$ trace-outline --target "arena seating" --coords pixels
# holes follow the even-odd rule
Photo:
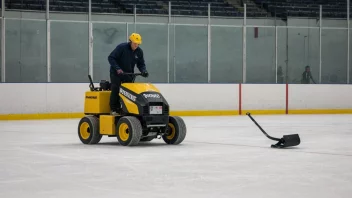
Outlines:
[[[50,0],[50,11],[73,12],[88,12],[89,5],[87,0]],[[25,10],[42,11],[46,11],[46,0],[5,0],[6,10]],[[124,11],[122,7],[120,7],[118,3],[108,0],[92,0],[92,12],[99,13],[123,13]]]
[[[135,4],[137,9],[137,14],[168,14],[168,4],[169,0],[92,0],[92,12],[97,13],[127,13],[132,14],[134,6]],[[208,13],[208,3],[211,3],[212,7],[211,14],[214,16],[243,16],[243,13],[240,12],[228,3],[223,0],[179,0],[175,1],[172,1],[172,15],[201,15],[206,16]],[[50,0],[50,11],[80,12],[88,12],[88,0]],[[6,10],[28,10],[45,11],[46,7],[46,0],[5,0]]]
[[[323,5],[323,17],[338,18],[347,18],[346,0],[172,0],[172,15],[190,15],[207,16],[208,12],[208,3],[211,3],[211,16],[222,16],[241,17],[244,15],[243,8],[243,4],[247,3],[247,17],[271,17],[276,16],[282,18],[289,16],[302,17],[319,17],[319,4]],[[137,9],[137,14],[168,14],[168,4],[169,0],[92,0],[92,12],[97,13],[127,13],[132,14],[135,4]],[[79,12],[88,12],[88,0],[50,0],[50,11]],[[7,10],[28,10],[45,11],[46,7],[46,0],[5,0],[5,5]]]
[[[346,0],[254,0],[257,5],[262,7],[268,10],[273,16],[277,15],[276,16],[284,18],[288,16],[295,17],[319,17],[319,5],[322,5],[322,17],[337,18],[347,18],[347,4]],[[351,9],[352,5],[350,8]]]
[[[208,14],[208,5],[210,2],[211,6],[211,16],[243,16],[243,13],[236,9],[230,4],[223,0],[179,0],[175,1],[172,1],[172,14],[175,15],[192,15],[207,16]],[[168,0],[163,0],[163,1],[167,6],[168,4]]]

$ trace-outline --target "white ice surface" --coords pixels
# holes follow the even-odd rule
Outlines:
[[[285,134],[299,133],[302,141],[300,146],[289,149],[274,149],[269,146],[275,142],[265,137],[247,116],[222,117],[184,117],[188,130],[188,134],[184,142],[177,146],[166,145],[162,140],[155,140],[149,143],[143,143],[136,147],[124,147],[119,145],[116,138],[103,137],[99,145],[82,145],[77,135],[77,126],[79,119],[34,121],[0,121],[0,198],[81,198],[167,197],[198,198],[242,197],[295,198],[352,198],[352,115],[276,115],[274,116],[253,116],[270,135],[281,138]]]

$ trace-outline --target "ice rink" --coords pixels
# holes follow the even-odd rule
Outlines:
[[[269,146],[277,142],[268,139],[247,116],[211,117],[184,117],[188,131],[187,137],[181,145],[174,146],[166,145],[161,138],[135,147],[121,147],[115,137],[103,137],[99,145],[82,145],[77,134],[77,127],[79,119],[27,121],[0,121],[0,198],[7,198],[80,198],[119,198],[126,197],[209,198],[232,197],[300,198],[304,197],[315,198],[350,198],[352,194],[352,115],[280,115],[260,116],[252,115],[270,135],[280,138],[285,134],[299,133],[302,142],[299,146],[286,149],[274,149]]]

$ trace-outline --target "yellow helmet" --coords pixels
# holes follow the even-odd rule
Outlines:
[[[129,38],[129,40],[130,40],[134,43],[141,44],[142,42],[142,36],[141,38],[140,34],[136,33],[132,33]]]

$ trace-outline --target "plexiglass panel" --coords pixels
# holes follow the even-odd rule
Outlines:
[[[210,43],[208,43],[208,33],[207,18],[179,18],[175,21],[180,23],[167,25],[168,19],[154,16],[138,16],[136,25],[133,16],[117,16],[99,15],[100,20],[93,23],[93,79],[96,83],[103,79],[109,80],[109,66],[108,57],[117,45],[128,40],[128,36],[133,32],[141,33],[143,40],[142,47],[147,68],[150,74],[149,78],[138,77],[136,82],[168,83],[231,83],[238,83],[243,81],[243,27],[230,27],[230,25],[242,25],[242,19],[236,19],[235,23],[231,19],[211,18]],[[352,37],[348,44],[347,17],[345,11],[333,12],[334,8],[323,6],[323,14],[321,44],[319,36],[319,5],[312,8],[286,13],[293,17],[284,20],[269,18],[265,19],[247,18],[247,25],[257,25],[262,27],[246,27],[246,83],[292,83],[301,84],[306,66],[309,66],[313,77],[308,83],[341,84],[352,83]],[[6,21],[4,25],[0,19],[0,37],[2,33],[1,28],[6,24],[5,51],[5,58],[0,52],[0,61],[5,59],[5,71],[0,69],[0,80],[2,80],[2,74],[6,73],[6,82],[47,82],[47,23],[44,18],[46,13],[6,11]],[[68,82],[73,83],[88,82],[89,66],[89,41],[88,14],[68,14],[69,8],[62,8],[66,12],[60,13],[51,13],[50,32],[51,82]],[[74,3],[76,11],[87,12],[88,1]],[[94,13],[102,9],[95,7],[93,1]],[[312,18],[298,18],[293,16],[307,16]],[[278,24],[277,35],[275,31],[274,24]],[[208,55],[208,44],[210,44],[210,57]],[[207,59],[210,58],[210,71]],[[275,39],[277,39],[277,50],[275,46]],[[346,49],[350,45],[350,53]],[[326,18],[336,16],[341,18]],[[213,26],[222,24],[227,26]],[[350,54],[349,64],[347,58]],[[247,14],[253,13],[248,10]]]
[[[108,61],[108,57],[112,51],[116,48],[116,46],[123,42],[127,42],[127,28],[126,24],[102,23],[94,23],[93,26],[93,72],[94,74],[92,79],[96,82],[100,82],[100,80],[110,80],[110,65]]]
[[[143,42],[140,47],[143,49],[145,62],[147,69],[149,73],[149,78],[142,78],[140,77],[136,79],[136,81],[143,82],[164,83],[168,83],[167,62],[167,53],[168,43],[167,45],[168,34],[167,25],[158,25],[140,24],[136,24],[136,32],[142,35]],[[135,72],[139,72],[138,68]]]
[[[266,28],[248,27],[246,31],[247,31],[246,38],[247,49],[246,54],[246,63],[247,67],[246,74],[246,83],[276,83],[275,53],[275,28]]]
[[[220,27],[216,26],[211,28],[211,83],[238,83],[242,82],[242,67],[243,59],[243,29],[236,27]]]
[[[6,19],[6,38],[5,42],[6,58],[6,82],[47,82],[46,51],[46,22],[42,21],[22,20]]]
[[[281,84],[286,83],[286,81],[288,78],[287,68],[288,66],[288,49],[287,51],[288,44],[287,46],[288,40],[288,31],[286,27],[278,27],[277,30],[277,59],[276,78],[276,82],[277,84]]]
[[[2,82],[2,71],[3,73],[2,68],[2,55],[1,51],[2,52],[1,48],[2,44],[2,38],[1,40],[2,36],[2,27],[3,29],[2,19],[0,19],[0,82]]]
[[[88,48],[89,44],[88,35],[88,23],[74,22],[51,22],[51,64],[52,68],[51,73],[52,82],[68,82],[72,83],[83,82],[89,82],[88,76],[89,72],[89,53]]]
[[[349,47],[350,45],[349,50],[349,84],[352,84],[352,29],[350,29],[349,38],[350,36],[349,43]]]
[[[175,68],[176,78],[175,82],[180,83],[204,83],[208,82],[208,58],[208,31],[206,26],[193,26],[177,25],[175,28]]]
[[[339,29],[340,30],[328,29],[323,29],[322,32],[322,83],[329,84],[346,84],[347,82],[347,30]]]
[[[288,83],[299,84],[304,83],[303,78],[306,66],[309,66],[310,70],[313,79],[314,80],[310,79],[310,83],[319,83],[319,28],[278,28],[278,67],[283,66],[284,81],[288,80]],[[278,77],[278,82],[279,84],[281,78]]]

